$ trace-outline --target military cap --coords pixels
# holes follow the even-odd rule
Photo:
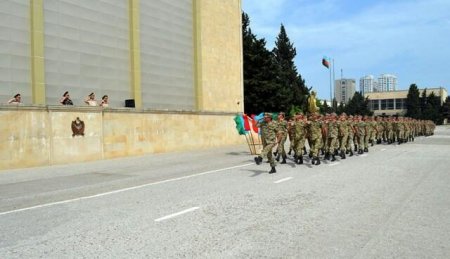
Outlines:
[[[264,115],[264,117],[268,117],[272,118],[272,113],[269,113],[267,111]]]

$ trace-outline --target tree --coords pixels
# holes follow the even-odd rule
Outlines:
[[[342,102],[340,102],[338,107],[337,108],[336,113],[340,115],[341,114],[344,112],[345,112],[345,104]]]
[[[336,112],[338,108],[338,104],[336,98],[333,98],[332,103],[332,111],[335,112]]]
[[[427,103],[427,89],[425,88],[422,93],[421,95],[420,102],[420,107],[422,114],[422,118],[423,116],[423,112],[425,111]]]
[[[279,111],[279,104],[276,98],[273,94],[279,88],[276,82],[277,74],[277,68],[271,52],[266,49],[266,41],[263,39],[259,39],[251,32],[249,16],[243,12],[242,17],[243,49],[244,77],[244,111],[248,114],[256,114],[265,111]]]
[[[280,88],[276,91],[277,99],[281,111],[286,111],[293,108],[292,106],[298,107],[303,110],[305,110],[307,104],[306,100],[310,90],[305,86],[305,82],[299,74],[294,63],[294,59],[297,53],[287,34],[283,24],[281,24],[279,33],[276,39],[275,46],[272,51],[277,67],[277,82]]]
[[[439,97],[435,96],[434,92],[431,92],[429,96],[427,98],[427,102],[425,110],[423,112],[423,118],[428,120],[432,120],[435,124],[442,124],[443,118],[442,114],[440,112],[441,108],[440,99]]]
[[[363,95],[359,92],[355,92],[354,96],[350,100],[345,109],[347,114],[354,115],[372,115],[373,113],[369,108],[369,99],[368,97],[364,99]]]
[[[406,116],[411,118],[418,119],[422,117],[421,108],[421,104],[419,92],[418,88],[416,84],[411,84],[408,93],[406,101],[406,107],[407,109]]]
[[[450,121],[450,97],[449,95],[446,99],[446,100],[441,107],[441,108],[440,112],[443,118],[443,119],[447,119],[447,121]]]
[[[320,113],[325,114],[323,113],[328,113],[332,110],[331,109],[326,100],[324,100],[323,104],[320,108]]]

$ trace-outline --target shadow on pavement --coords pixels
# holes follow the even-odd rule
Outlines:
[[[253,175],[249,176],[251,177],[255,177],[260,175],[261,174],[267,174],[270,169],[269,167],[267,170],[268,171],[262,170],[248,170],[246,171],[253,172]]]

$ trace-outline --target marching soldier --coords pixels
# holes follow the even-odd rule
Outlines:
[[[291,117],[288,122],[288,134],[290,145],[288,154],[291,155],[292,150],[294,150],[294,143],[295,131],[294,122],[295,124],[294,118]]]
[[[300,113],[301,114],[296,115],[295,120],[294,128],[295,132],[294,139],[294,150],[295,154],[294,157],[294,161],[298,164],[303,164],[303,155],[305,144],[307,132],[307,118]]]
[[[372,133],[372,128],[370,120],[370,117],[366,116],[364,116],[365,133],[364,142],[364,152],[368,152],[369,145],[369,141],[371,137]]]
[[[278,147],[276,153],[277,155],[276,160],[278,161],[280,160],[280,156],[282,156],[282,160],[281,164],[286,164],[286,159],[287,157],[284,146],[287,139],[288,128],[288,124],[286,120],[285,119],[285,113],[281,111],[278,115],[278,119],[277,124],[278,125],[277,132],[277,137],[279,141]]]
[[[357,138],[358,140],[358,154],[363,154],[364,152],[368,152],[368,149],[365,148],[365,144],[366,128],[366,123],[362,120],[362,116],[360,115],[357,116],[357,121],[355,125]]]
[[[307,127],[309,136],[310,152],[312,157],[312,161],[311,159],[313,165],[320,165],[319,152],[319,150],[322,145],[322,135],[323,131],[322,127],[322,123],[319,119],[319,115],[318,113],[314,113],[310,115],[310,119],[307,124],[308,125]]]
[[[267,157],[269,161],[271,168],[268,174],[276,173],[275,166],[276,166],[275,161],[272,155],[272,150],[278,142],[277,135],[278,130],[277,123],[272,120],[272,113],[264,113],[264,117],[262,122],[258,122],[257,125],[262,130],[261,136],[263,140],[263,149],[260,155],[254,158],[257,165],[261,164],[263,157]]]
[[[335,161],[336,160],[335,155],[336,148],[336,143],[338,135],[338,126],[336,120],[336,114],[334,113],[329,115],[328,119],[325,124],[325,128],[326,142],[327,144],[325,148],[325,159],[330,160],[330,156],[331,157],[331,161]]]
[[[340,151],[340,155],[342,159],[346,159],[346,148],[348,140],[349,135],[349,131],[348,126],[349,128],[349,123],[347,117],[345,113],[342,113],[339,118],[340,121],[339,122],[338,134],[340,146],[339,147]]]

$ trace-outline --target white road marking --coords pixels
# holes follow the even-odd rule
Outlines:
[[[186,213],[194,211],[200,208],[198,207],[193,207],[188,209],[187,209],[179,212],[162,217],[154,220],[154,221],[158,222],[172,218]]]
[[[339,162],[333,162],[327,166],[333,166],[338,165],[341,163]]]
[[[0,212],[0,216],[19,212],[48,207],[56,205],[62,204],[89,199],[105,196],[109,195],[138,189],[143,188],[149,186],[161,184],[176,181],[182,180],[203,175],[214,173],[222,171],[254,165],[254,163],[249,163],[247,164],[241,165],[213,170],[196,174],[181,177],[155,182],[145,184],[126,188],[112,191],[108,192],[101,193],[94,195],[75,198],[61,201],[43,204],[14,210],[2,212]]]
[[[382,149],[381,150],[381,151],[385,151],[388,150],[384,148]]]
[[[358,156],[362,157],[366,157],[368,155],[366,154],[363,154]]]
[[[286,177],[288,178],[284,178],[274,182],[274,183],[278,184],[279,183],[293,179],[293,177]]]

